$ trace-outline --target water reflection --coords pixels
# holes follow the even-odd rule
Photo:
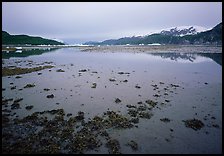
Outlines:
[[[155,56],[166,60],[179,62],[186,63],[190,62],[194,63],[206,61],[213,61],[222,66],[222,53],[169,53],[161,53],[155,52],[157,53],[148,53],[147,55]],[[2,51],[2,58],[4,59],[8,59],[12,57],[26,57],[30,56],[41,55],[45,53],[54,52],[60,48],[42,48],[40,49],[26,49],[28,50],[10,52],[6,51]],[[88,52],[88,56],[82,54],[84,54],[85,53],[73,53],[74,51],[79,52],[81,52],[76,49],[64,50],[63,48],[63,50],[59,52],[64,55],[66,50],[66,55],[65,55],[66,59],[72,58],[69,56],[72,55],[80,55],[88,58],[90,54]],[[128,58],[130,61],[130,58],[137,59],[136,56],[132,55],[132,53],[129,54],[125,53],[124,54],[120,53],[119,53],[116,58]],[[105,56],[105,53],[104,55],[96,53],[93,55],[95,56],[98,58],[102,56]],[[52,57],[56,56],[53,53]],[[92,58],[94,56],[92,55],[91,55]],[[72,53],[67,53],[70,52]],[[113,56],[115,55],[114,53]]]
[[[222,66],[222,53],[193,53],[195,54],[191,53],[150,53],[150,54],[155,56],[159,56],[164,59],[168,59],[173,61],[184,62],[196,62],[200,60],[206,59],[207,58],[211,59],[217,63],[218,64]]]
[[[222,53],[199,53],[198,55],[210,58],[218,64],[222,66]]]
[[[43,53],[52,52],[58,49],[59,48],[41,48],[39,49],[31,49],[12,51],[8,52],[10,51],[2,51],[2,58],[4,59],[8,59],[12,57],[27,57],[33,55],[42,55]]]

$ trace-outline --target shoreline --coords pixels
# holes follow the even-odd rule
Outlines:
[[[8,52],[23,51],[39,49],[48,49],[67,48],[77,48],[81,50],[83,52],[113,52],[111,53],[118,52],[138,53],[150,53],[157,52],[166,53],[168,52],[173,53],[177,52],[178,53],[193,53],[197,52],[206,53],[217,53],[222,53],[222,45],[109,45],[97,46],[93,46],[65,45],[51,45],[23,46],[17,46],[13,45],[13,46],[2,45],[2,52]]]

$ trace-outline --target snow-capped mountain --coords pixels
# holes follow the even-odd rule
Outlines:
[[[160,32],[160,34],[168,35],[177,36],[193,35],[194,35],[198,33],[203,32],[209,30],[209,29],[199,26],[181,26],[177,27],[173,27],[165,29]]]
[[[135,37],[136,36],[129,37],[125,37],[117,39],[111,39],[100,42],[98,42],[89,42],[83,43],[88,45],[91,43],[91,45],[155,45],[156,42],[156,45],[171,44],[184,44],[189,45],[187,44],[204,45],[222,45],[222,22],[213,27],[208,29],[203,27],[197,26],[186,26],[176,27],[160,30],[159,31],[152,34],[147,35],[143,36],[139,36]],[[186,35],[190,35],[191,36],[186,36]]]

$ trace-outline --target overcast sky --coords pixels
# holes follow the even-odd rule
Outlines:
[[[186,26],[193,25],[202,26],[206,28],[211,28],[223,21],[222,20],[222,2],[171,2],[152,2],[105,2],[69,2],[65,3],[59,2],[2,2],[2,30],[9,32],[11,34],[24,34],[49,38],[56,38],[61,39],[71,44],[76,43],[82,43],[88,41],[102,41],[106,39],[117,38],[128,36],[152,34],[150,33],[163,29],[176,26]]]

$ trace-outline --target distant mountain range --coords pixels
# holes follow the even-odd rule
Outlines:
[[[195,26],[182,26],[180,27],[175,27],[166,29],[161,31],[160,34],[168,35],[177,36],[193,35],[194,35],[201,32],[203,32],[209,30],[203,27]]]
[[[213,28],[210,30],[206,30],[205,28],[201,27],[192,26],[186,27],[176,27],[164,30],[163,30],[159,33],[155,33],[150,35],[133,37],[125,37],[118,39],[114,39],[106,40],[102,42],[94,42],[90,41],[82,44],[87,45],[144,45],[157,43],[160,44],[186,44],[205,45],[203,44],[210,45],[222,45],[222,21],[221,23],[217,25]]]
[[[41,37],[37,37],[25,35],[11,35],[5,31],[2,31],[2,45],[23,45],[27,44],[34,45],[64,45],[64,43],[49,39],[46,39]]]

